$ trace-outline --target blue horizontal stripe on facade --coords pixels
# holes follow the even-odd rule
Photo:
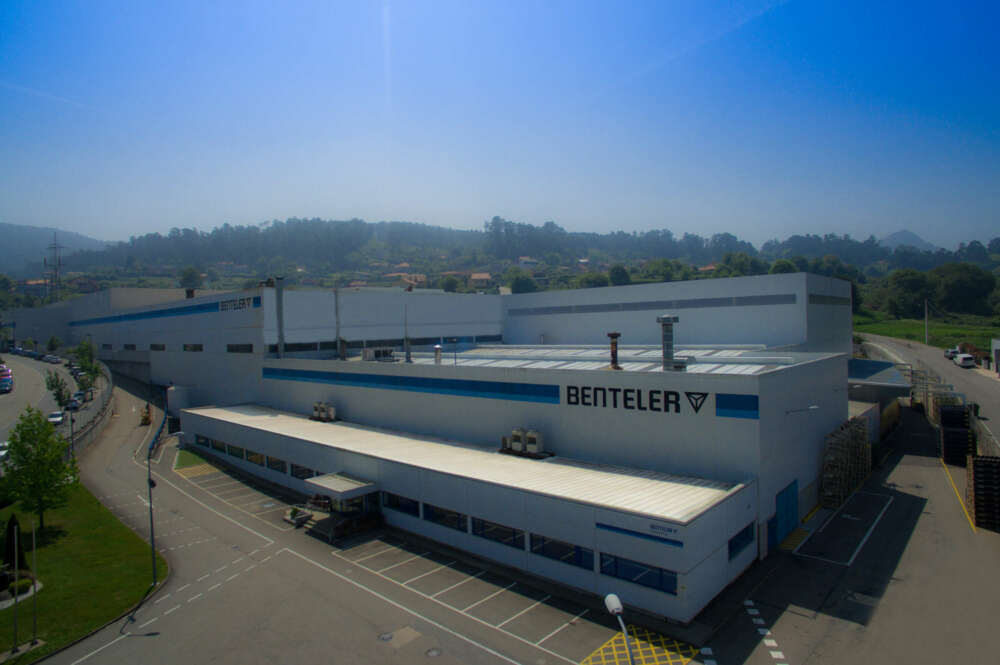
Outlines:
[[[759,419],[759,399],[757,395],[741,394],[726,394],[718,393],[716,396],[716,415],[719,417],[725,417],[751,419]]]
[[[596,528],[625,535],[663,543],[675,547],[683,548],[683,542],[678,540],[668,538],[644,533],[601,523],[595,523]]]
[[[560,404],[560,387],[556,385],[452,379],[422,377],[304,370],[264,367],[262,371],[262,379],[287,380],[367,388],[395,390],[507,400]]]
[[[108,316],[69,322],[69,326],[78,326],[125,322],[152,319],[207,313],[220,312],[222,300],[213,302],[141,312]],[[255,296],[252,300],[252,308],[261,308],[261,296]]]

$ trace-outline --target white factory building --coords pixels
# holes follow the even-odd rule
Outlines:
[[[19,338],[58,336],[73,343],[89,337],[112,369],[169,389],[170,411],[180,417],[186,441],[247,471],[305,494],[325,493],[350,509],[380,510],[387,524],[596,595],[615,591],[633,607],[687,623],[756,559],[765,555],[816,505],[824,436],[848,418],[848,359],[851,349],[850,283],[799,273],[514,295],[466,295],[387,289],[285,289],[273,286],[184,298],[183,292],[113,290],[47,308],[6,313]],[[317,401],[336,410],[335,423],[311,419]],[[607,334],[621,332],[614,370]],[[677,321],[666,331],[657,320]]]

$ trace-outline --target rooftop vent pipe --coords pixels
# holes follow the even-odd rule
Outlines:
[[[434,361],[436,365],[440,365],[442,362],[442,346],[439,344],[434,345]]]
[[[608,369],[615,370],[620,370],[622,369],[618,362],[618,339],[622,334],[619,332],[611,332],[606,334],[610,339],[610,347],[611,363]]]
[[[657,322],[661,324],[662,336],[663,371],[686,371],[686,360],[674,358],[673,325],[679,321],[679,316],[666,314],[657,316]]]

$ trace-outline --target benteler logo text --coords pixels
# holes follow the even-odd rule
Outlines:
[[[681,393],[676,391],[662,390],[648,390],[628,388],[581,386],[566,386],[566,404],[573,405],[608,408],[622,408],[627,410],[648,411],[670,413],[680,413],[682,408]],[[702,392],[685,392],[686,402],[695,413],[699,412],[709,394]]]
[[[251,308],[253,299],[250,297],[242,297],[228,300],[220,301],[219,305],[221,312],[245,310]]]

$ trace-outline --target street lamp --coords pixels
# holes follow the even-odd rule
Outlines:
[[[623,606],[620,600],[616,594],[607,594],[604,599],[605,607],[612,616],[616,617],[623,632],[625,643],[630,664],[635,665],[634,659],[629,641],[629,637],[626,626],[623,620]]]
[[[793,413],[813,411],[820,409],[819,405],[814,404],[804,408],[792,409],[784,411],[786,416]]]

